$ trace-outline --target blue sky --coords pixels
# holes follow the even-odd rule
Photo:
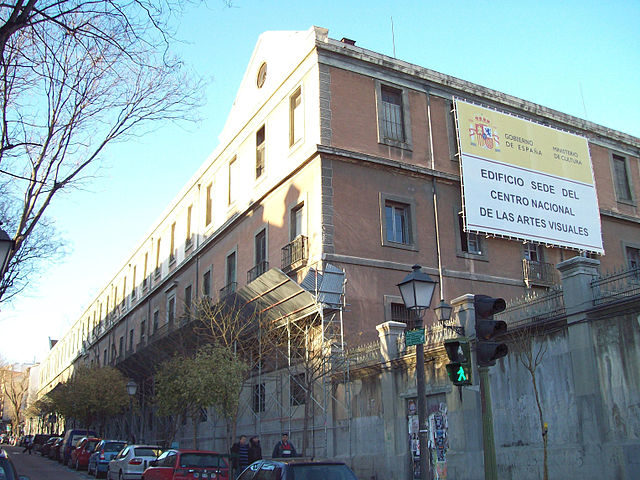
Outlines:
[[[104,155],[99,176],[80,191],[73,191],[56,199],[49,212],[64,239],[68,242],[70,254],[55,265],[47,266],[29,291],[11,305],[2,304],[0,314],[0,355],[10,361],[42,360],[47,351],[48,337],[60,338],[114,274],[171,201],[215,147],[259,34],[268,30],[306,30],[313,25],[328,28],[331,39],[352,38],[362,47],[392,56],[394,43],[397,58],[532,101],[640,137],[640,1],[593,2],[589,1],[486,2],[478,1],[326,1],[322,2],[235,0],[233,8],[225,8],[220,0],[209,0],[209,5],[187,10],[177,36],[182,40],[177,49],[193,70],[209,80],[201,122],[195,125],[167,125],[142,138],[113,146]]]

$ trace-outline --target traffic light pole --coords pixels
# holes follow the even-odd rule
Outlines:
[[[497,468],[496,453],[494,439],[493,423],[491,403],[491,396],[489,374],[489,367],[485,366],[479,366],[478,369],[480,381],[480,388],[482,415],[483,441],[484,458],[485,480],[497,480]]]

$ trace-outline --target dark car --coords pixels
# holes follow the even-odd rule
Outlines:
[[[72,450],[76,447],[78,442],[84,437],[93,436],[91,437],[96,437],[97,435],[95,431],[84,429],[73,429],[65,432],[62,446],[60,452],[60,460],[65,466],[69,462],[71,455]]]
[[[122,440],[105,440],[100,441],[89,458],[88,467],[88,474],[99,477],[106,473],[108,469],[109,463],[127,444],[127,442]]]
[[[50,448],[48,455],[49,458],[58,461],[60,460],[60,454],[63,442],[63,437],[58,437],[58,439],[54,442]]]
[[[49,454],[50,449],[57,439],[61,438],[62,437],[52,436],[41,446],[40,451],[41,456],[48,456]]]
[[[226,456],[213,451],[193,450],[179,450],[171,449],[161,454],[158,459],[152,462],[142,475],[142,480],[183,480],[202,479],[229,480],[229,467]]]
[[[33,451],[36,452],[40,452],[43,445],[48,441],[51,436],[46,434],[36,434],[33,439]]]
[[[29,480],[29,477],[20,475],[19,476],[12,462],[7,453],[4,449],[0,449],[0,479],[5,480]]]
[[[289,459],[263,460],[255,462],[245,469],[237,480],[269,479],[270,480],[292,480],[296,479],[313,480],[357,480],[356,476],[347,465],[342,462],[333,461],[329,460],[325,461],[315,461],[308,458],[293,458]]]

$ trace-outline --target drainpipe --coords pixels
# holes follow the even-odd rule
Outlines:
[[[440,299],[444,301],[444,287],[442,261],[438,213],[438,209],[437,186],[436,177],[432,175],[432,189],[434,213],[434,220],[436,240],[438,267]],[[428,127],[429,137],[429,146],[431,170],[435,171],[435,159],[433,145],[433,138],[431,112],[431,106],[429,88],[426,86],[427,110]]]

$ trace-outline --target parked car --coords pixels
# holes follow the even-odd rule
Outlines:
[[[107,474],[107,480],[137,480],[141,479],[143,473],[150,463],[158,458],[162,452],[162,447],[153,445],[129,445],[116,455],[109,463]]]
[[[88,474],[98,477],[107,472],[110,461],[126,446],[127,442],[122,440],[112,440],[102,439],[96,446],[92,454],[90,455],[88,465]]]
[[[41,456],[46,456],[48,457],[50,449],[57,439],[61,438],[62,437],[52,436],[41,446],[40,451]]]
[[[94,451],[101,439],[96,437],[83,437],[78,443],[75,449],[72,451],[69,466],[78,470],[87,468],[88,466],[90,456]]]
[[[52,435],[44,434],[36,434],[33,439],[33,451],[36,452],[40,452],[42,447],[48,441],[51,436]]]
[[[13,463],[4,449],[0,449],[0,479],[5,480],[29,480],[29,477],[20,475],[18,475],[17,471]]]
[[[71,455],[72,450],[76,447],[79,440],[87,436],[98,437],[95,431],[84,429],[73,429],[65,432],[64,437],[63,444],[60,451],[60,460],[65,466],[69,462]]]
[[[63,442],[63,437],[58,437],[57,439],[52,445],[49,450],[48,457],[53,460],[59,461],[60,459],[60,452]]]
[[[225,456],[213,451],[191,450],[179,450],[171,449],[161,454],[158,459],[152,462],[142,475],[142,480],[177,480],[206,479],[229,480],[229,465]]]
[[[255,462],[245,469],[237,480],[267,479],[272,480],[292,480],[296,479],[313,480],[357,480],[355,475],[347,465],[342,462],[330,461],[319,461],[297,457],[299,458],[268,460],[262,460]]]

